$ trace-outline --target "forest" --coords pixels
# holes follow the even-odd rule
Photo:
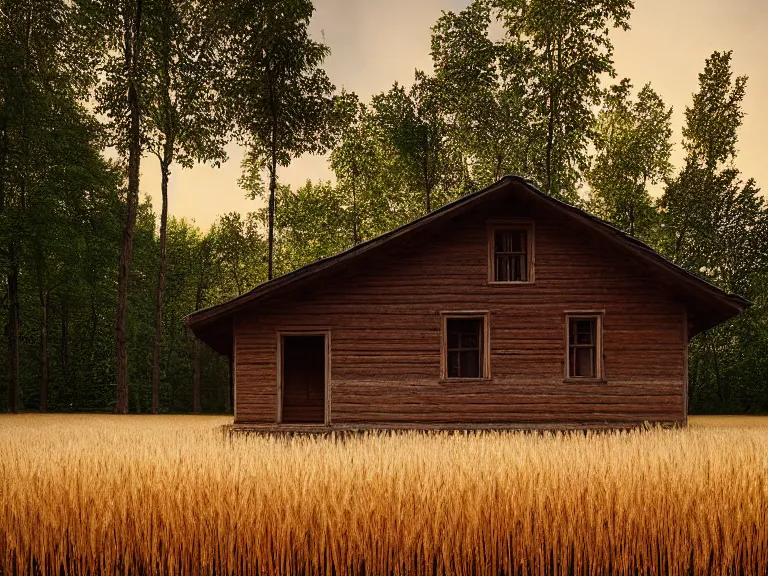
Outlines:
[[[671,109],[649,83],[623,78],[614,66],[612,37],[630,27],[633,0],[475,0],[460,12],[444,11],[431,29],[432,70],[416,70],[410,85],[396,84],[367,100],[335,86],[323,67],[330,48],[310,34],[312,0],[0,0],[0,257],[2,333],[0,409],[9,411],[211,412],[231,412],[229,362],[195,340],[184,324],[185,315],[242,293],[267,280],[381,234],[509,174],[522,175],[553,196],[583,208],[653,247],[678,265],[754,302],[744,315],[694,338],[690,345],[689,403],[692,413],[768,413],[768,207],[756,181],[738,170],[737,149],[748,78],[734,74],[730,51],[715,51],[701,65],[697,88],[685,110],[681,142],[672,142]],[[221,214],[208,231],[168,214],[168,185],[173,173],[201,162],[220,166],[232,141],[247,148],[239,186],[254,202],[254,212]],[[334,177],[291,188],[280,181],[281,170],[307,153],[326,155]],[[155,207],[141,192],[140,176],[161,181],[162,203]],[[671,165],[673,145],[685,152],[681,166]]]

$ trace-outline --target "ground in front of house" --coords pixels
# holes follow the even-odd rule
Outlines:
[[[228,435],[222,430],[232,417],[188,416],[37,415],[0,416],[0,561],[0,573],[142,572],[300,574],[464,574],[534,573],[543,566],[553,573],[767,573],[768,559],[768,417],[691,417],[689,429],[575,434],[496,432],[459,434],[427,433],[364,434],[339,438],[305,436],[278,438],[267,435]]]

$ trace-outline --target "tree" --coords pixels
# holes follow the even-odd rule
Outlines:
[[[336,176],[338,197],[349,214],[349,234],[352,246],[371,238],[408,221],[412,212],[409,195],[404,190],[403,178],[396,157],[369,107],[362,103],[354,93],[343,92],[334,100],[333,129],[338,139],[329,159],[330,165]]]
[[[320,259],[339,253],[352,245],[350,231],[353,226],[353,211],[342,189],[334,186],[329,182],[319,182],[315,184],[308,182],[293,192],[288,186],[279,186],[277,196],[281,209],[276,220],[276,260],[279,270],[285,273]],[[263,223],[268,217],[264,209],[259,216]]]
[[[352,245],[357,245],[360,240],[360,211],[359,200],[365,169],[375,157],[375,146],[366,131],[367,108],[359,99],[355,93],[343,92],[335,101],[332,120],[339,137],[339,142],[332,152],[330,158],[330,165],[336,175],[339,187],[348,190],[351,202]]]
[[[491,38],[490,28],[493,17],[490,4],[485,0],[475,0],[463,12],[445,12],[432,29],[431,52],[443,108],[451,128],[451,137],[459,144],[472,168],[472,176],[476,186],[492,183],[508,173],[529,174],[533,121],[527,89],[529,83],[531,51],[525,43],[510,39],[495,43]]]
[[[47,411],[51,357],[49,333],[56,304],[61,308],[63,326],[61,338],[66,338],[66,312],[71,294],[77,289],[76,276],[82,272],[79,250],[83,249],[76,239],[82,235],[83,215],[90,201],[105,190],[117,191],[118,175],[115,168],[101,158],[99,144],[100,131],[96,121],[80,106],[71,104],[57,110],[57,114],[51,118],[51,134],[45,150],[48,161],[45,177],[39,184],[38,193],[29,198],[26,224],[29,234],[26,268],[35,279],[40,311],[39,337],[40,343],[40,412]],[[62,342],[62,371],[66,378],[67,364],[67,345]],[[109,233],[107,228],[101,234]]]
[[[409,194],[422,198],[424,211],[415,211],[410,219],[431,211],[435,203],[433,197],[439,186],[443,188],[442,204],[460,176],[456,176],[454,157],[446,141],[447,126],[444,122],[435,80],[417,70],[414,85],[408,91],[396,82],[388,92],[373,96],[371,103],[373,118],[385,143],[397,160],[397,168],[403,173]]]
[[[0,12],[0,139],[0,216],[4,250],[2,265],[7,285],[9,368],[8,408],[14,413],[21,408],[21,270],[29,254],[24,253],[35,236],[29,225],[29,207],[47,193],[51,184],[50,166],[57,161],[48,155],[55,149],[61,127],[80,114],[76,103],[88,90],[90,77],[83,62],[76,58],[76,48],[71,44],[72,24],[68,4],[61,0],[9,0],[4,3]],[[41,386],[45,385],[48,376],[43,372]]]
[[[766,378],[760,367],[764,348],[755,336],[762,333],[768,317],[763,293],[765,274],[768,269],[768,211],[755,181],[751,178],[744,182],[735,166],[737,135],[743,116],[741,104],[745,94],[747,77],[732,77],[730,52],[715,52],[706,61],[704,70],[699,76],[699,90],[694,96],[692,106],[686,108],[683,146],[687,153],[684,166],[678,176],[669,182],[659,203],[663,228],[660,247],[669,258],[727,290],[755,300],[757,304],[738,319],[698,336],[691,344],[690,379],[691,405],[693,409],[726,410],[745,409],[738,404],[751,395],[757,381]],[[745,364],[744,358],[751,358],[751,364]]]
[[[636,102],[631,100],[631,84],[628,79],[623,79],[619,84],[612,86],[606,98],[597,120],[594,141],[596,152],[593,164],[587,174],[587,179],[590,186],[590,210],[630,234],[646,240],[651,238],[657,214],[647,186],[660,183],[669,175],[671,168],[669,161],[671,150],[671,108],[667,109],[659,95],[647,84],[639,91]]]
[[[221,47],[217,41],[220,36],[215,24],[216,17],[208,2],[195,2],[191,0],[163,0],[148,6],[145,16],[145,27],[148,31],[144,47],[149,71],[148,86],[144,97],[149,138],[148,148],[159,159],[161,174],[161,203],[158,268],[155,301],[155,326],[152,371],[152,412],[159,413],[160,361],[163,330],[163,308],[167,271],[168,184],[172,165],[175,161],[183,167],[191,167],[194,162],[219,162],[227,157],[224,150],[229,125],[215,88],[222,66],[220,59]]]
[[[268,222],[268,280],[273,277],[275,194],[277,186],[277,166],[288,166],[292,158],[302,154],[323,152],[331,143],[326,123],[332,102],[330,96],[334,88],[321,66],[329,51],[325,45],[309,38],[308,27],[314,8],[309,0],[269,0],[265,2],[250,0],[239,0],[230,4],[226,22],[230,52],[231,72],[224,88],[236,123],[247,144],[254,165],[266,168],[269,174]]]
[[[125,216],[118,268],[118,285],[115,342],[117,401],[115,409],[116,413],[127,413],[129,409],[127,331],[129,281],[139,200],[140,162],[146,142],[146,131],[143,125],[146,111],[143,107],[147,77],[146,59],[143,48],[147,32],[144,20],[145,0],[123,0],[114,3],[95,0],[76,0],[82,25],[88,43],[96,46],[101,56],[96,67],[101,80],[96,93],[98,103],[97,111],[107,117],[114,144],[121,156],[127,160],[127,182]]]
[[[593,107],[599,104],[602,96],[601,76],[615,74],[613,66],[613,46],[610,39],[610,28],[629,29],[628,21],[633,4],[632,0],[587,0],[576,2],[567,0],[493,0],[506,32],[506,40],[514,45],[525,45],[529,51],[530,79],[527,89],[535,115],[532,127],[536,132],[531,170],[548,194],[572,202],[577,202],[576,183],[587,162],[586,152],[594,120]]]
[[[213,245],[215,241],[213,231],[204,237],[197,230],[193,239],[192,258],[194,265],[192,273],[194,286],[194,310],[200,310],[207,303],[208,293],[212,286],[213,280]],[[201,395],[202,355],[201,342],[191,334],[188,328],[187,333],[190,339],[194,341],[193,372],[193,413],[201,413]]]
[[[240,213],[233,212],[221,216],[213,225],[209,234],[211,238],[217,279],[216,294],[211,298],[216,303],[242,294],[264,280],[266,275],[264,268],[266,248],[260,230],[260,221],[257,213],[249,213],[243,218]]]
[[[743,75],[734,79],[730,68],[731,52],[715,52],[706,61],[704,71],[699,74],[699,91],[694,96],[692,106],[685,108],[686,124],[683,129],[683,147],[687,154],[683,168],[677,178],[669,183],[660,202],[664,215],[664,230],[663,249],[671,258],[692,269],[698,270],[702,265],[700,258],[705,252],[704,248],[716,235],[714,231],[719,206],[737,174],[731,170],[736,152],[737,133],[743,114],[741,106],[745,93],[747,77]]]

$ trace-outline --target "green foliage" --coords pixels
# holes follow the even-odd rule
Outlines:
[[[174,160],[184,167],[192,167],[193,163],[210,161],[217,165],[226,158],[225,149],[230,121],[220,100],[217,89],[226,68],[217,52],[223,49],[214,4],[211,0],[201,2],[190,0],[156,0],[147,2],[144,15],[146,39],[144,44],[147,72],[147,79],[144,97],[149,150],[161,160],[169,163]]]
[[[424,208],[411,214],[411,219],[428,212],[452,198],[452,190],[459,184],[462,174],[447,138],[447,127],[440,104],[439,84],[432,78],[417,70],[414,84],[409,91],[396,83],[388,92],[375,95],[371,102],[372,120],[377,126],[383,145],[388,147],[395,161],[393,168],[404,176],[405,193],[412,196],[414,207],[418,198],[422,198]]]
[[[332,120],[337,142],[330,156],[330,167],[335,173],[340,197],[350,213],[350,238],[353,245],[397,227],[423,214],[426,207],[425,179],[419,169],[419,147],[410,145],[420,140],[412,138],[417,124],[415,106],[409,95],[399,86],[395,92],[376,96],[382,113],[360,102],[356,94],[343,92],[335,99]],[[433,196],[440,205],[446,195],[435,189],[431,179],[430,202]],[[434,174],[434,168],[428,168],[427,174]],[[393,106],[393,101],[399,102],[400,106]]]
[[[765,299],[765,279],[768,268],[768,209],[754,179],[743,182],[735,164],[737,133],[743,114],[741,106],[746,86],[746,77],[733,78],[730,66],[730,53],[715,52],[706,62],[704,72],[699,75],[699,90],[694,96],[692,106],[686,109],[683,146],[687,153],[684,167],[676,178],[670,181],[659,203],[663,228],[659,242],[665,253],[676,262],[729,291],[738,293],[754,301],[753,307],[740,317],[699,336],[691,343],[690,376],[691,408],[702,411],[765,411],[768,407],[764,393],[764,383],[768,377],[765,360],[768,311]]]
[[[493,16],[490,4],[483,0],[476,0],[460,13],[445,12],[433,28],[431,50],[442,111],[450,128],[451,139],[462,153],[471,173],[474,187],[488,185],[506,174],[531,174],[530,158],[533,139],[533,112],[529,95],[531,48],[524,43],[508,39],[496,43],[490,38]]]
[[[225,58],[231,62],[230,71],[223,85],[223,92],[241,136],[249,147],[250,167],[265,166],[269,172],[268,227],[268,279],[273,277],[273,261],[275,205],[278,166],[288,166],[292,158],[305,153],[322,153],[331,145],[331,134],[327,127],[332,104],[330,96],[334,87],[320,66],[329,52],[328,47],[309,38],[308,27],[314,8],[310,0],[239,0],[227,4],[223,12],[224,30],[228,40]]]
[[[329,52],[328,47],[311,39],[308,32],[308,25],[314,8],[308,0],[272,0],[266,1],[238,0],[227,4],[223,31],[228,37],[226,58],[230,61],[229,72],[224,85],[228,99],[226,103],[231,109],[241,135],[259,157],[270,158],[273,153],[279,166],[287,166],[293,157],[306,153],[321,153],[331,144],[325,127],[328,110],[331,104],[330,95],[334,88],[324,71],[320,66]]]
[[[642,240],[652,241],[657,218],[657,213],[650,196],[648,187],[662,182],[671,172],[670,157],[672,132],[670,123],[672,108],[667,109],[659,95],[647,84],[639,91],[636,102],[631,100],[631,83],[625,78],[620,84],[612,86],[597,119],[594,141],[596,152],[594,161],[587,174],[590,190],[589,210]]]
[[[711,170],[723,163],[736,156],[737,131],[741,125],[744,114],[741,106],[746,90],[747,76],[740,76],[733,79],[731,68],[731,52],[714,52],[706,61],[704,71],[699,74],[700,91],[693,96],[693,106],[685,108],[686,124],[683,129],[683,146],[688,154],[688,158],[704,165]]]
[[[287,186],[279,186],[277,199],[281,209],[276,218],[276,270],[280,273],[285,273],[315,261],[335,254],[353,246],[350,235],[352,212],[351,207],[344,196],[342,189],[332,186],[330,182],[319,182],[315,184],[308,182],[294,192]],[[266,210],[262,210],[259,215],[262,225],[266,224]]]
[[[577,202],[576,188],[580,174],[587,165],[587,148],[594,122],[593,107],[600,104],[603,93],[600,80],[603,75],[614,76],[613,47],[610,38],[610,28],[628,29],[633,0],[585,0],[577,2],[565,0],[494,0],[510,44],[525,46],[527,74],[527,95],[533,112],[530,120],[533,136],[530,172],[546,193],[573,203]]]
[[[248,213],[244,218],[237,212],[222,215],[212,227],[210,233],[213,266],[215,270],[215,276],[221,280],[210,288],[217,294],[213,301],[220,302],[244,293],[266,279],[266,249],[256,213]]]
[[[309,36],[308,26],[314,9],[310,0],[224,2],[187,0],[5,0],[0,15],[0,268],[4,290],[0,297],[6,346],[0,347],[0,373],[9,374],[2,407],[57,410],[113,410],[116,401],[115,314],[121,287],[115,268],[125,246],[126,206],[136,208],[136,220],[126,322],[131,411],[153,410],[153,380],[162,411],[231,411],[228,361],[196,343],[182,320],[190,312],[228,300],[267,280],[375,237],[511,172],[529,177],[551,195],[578,204],[583,182],[589,185],[587,209],[658,248],[678,264],[755,303],[743,316],[693,339],[690,360],[690,404],[692,411],[768,411],[768,210],[756,182],[739,174],[735,159],[747,78],[732,75],[730,52],[716,52],[707,60],[683,128],[684,166],[675,174],[670,166],[670,110],[648,84],[635,94],[627,78],[605,91],[600,80],[614,76],[611,28],[627,29],[632,0],[475,0],[462,11],[443,13],[432,30],[433,75],[417,71],[411,86],[395,85],[364,103],[352,92],[336,93],[322,66],[329,49]],[[152,205],[138,200],[137,151],[159,157],[164,190],[173,166],[225,160],[224,146],[235,137],[247,147],[240,184],[250,198],[269,198],[266,208],[221,215],[206,232],[161,210],[159,235]],[[295,190],[278,182],[277,171],[300,154],[328,152],[336,183],[310,181]],[[105,145],[114,146],[123,159],[118,165],[101,157]],[[654,202],[651,191],[664,183],[664,195]],[[168,273],[157,261],[165,246]],[[139,112],[138,131],[130,111]]]

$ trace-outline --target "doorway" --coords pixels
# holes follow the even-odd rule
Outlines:
[[[293,334],[281,336],[281,423],[324,424],[326,409],[326,375],[327,371],[326,344],[326,334]]]

